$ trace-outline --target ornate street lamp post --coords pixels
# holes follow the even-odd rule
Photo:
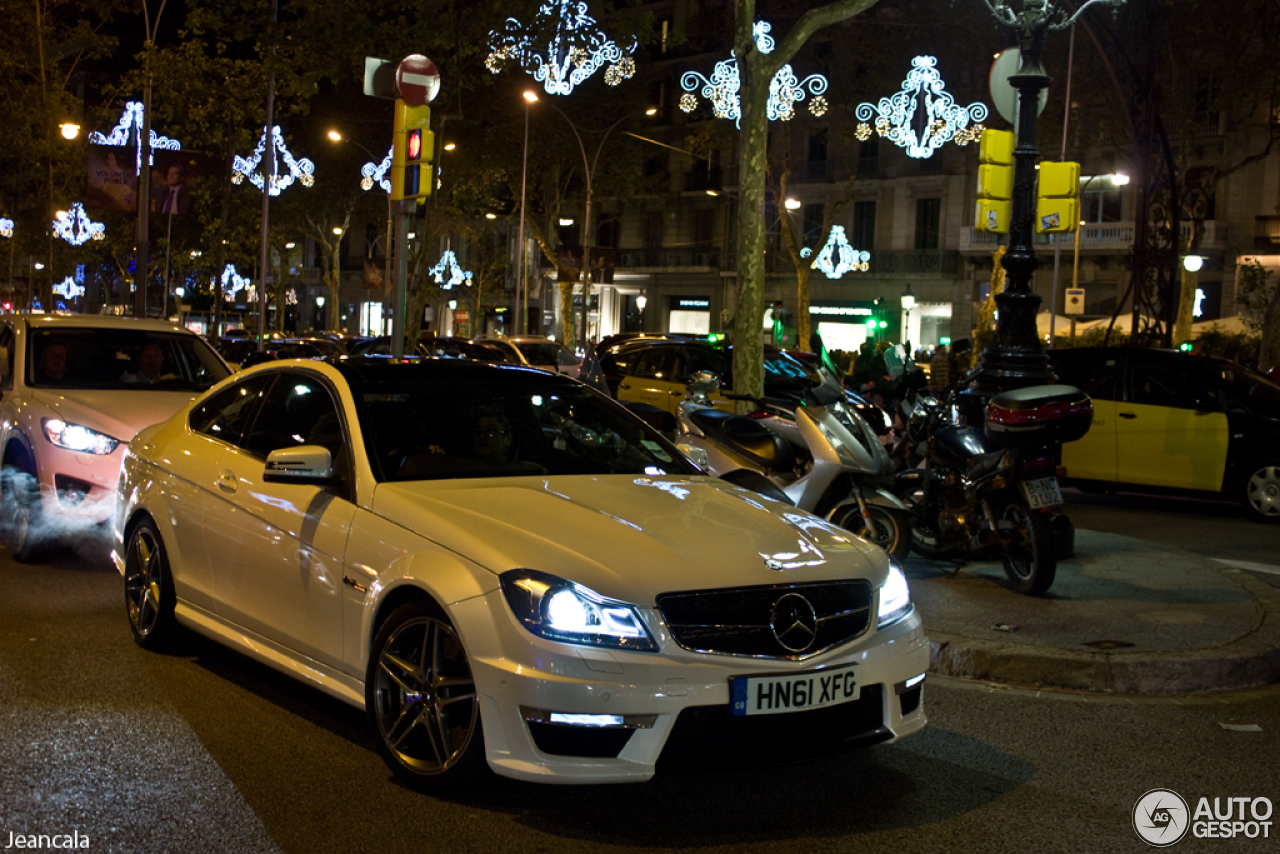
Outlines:
[[[981,355],[976,392],[986,397],[1006,390],[1053,382],[1055,378],[1038,338],[1035,319],[1041,299],[1032,292],[1030,284],[1039,263],[1033,244],[1034,234],[1036,166],[1039,154],[1035,144],[1035,131],[1040,91],[1048,87],[1049,79],[1041,63],[1046,32],[1069,28],[1087,8],[1095,4],[1120,5],[1125,0],[1089,0],[1070,16],[1058,0],[1023,0],[1021,13],[1015,14],[1009,6],[983,0],[1000,26],[1018,33],[1020,68],[1008,81],[1018,92],[1015,128],[1014,180],[1008,249],[1000,260],[1007,274],[1007,288],[996,296],[998,316],[994,340]]]

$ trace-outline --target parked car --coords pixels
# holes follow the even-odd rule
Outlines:
[[[504,348],[489,343],[473,341],[465,338],[447,336],[435,338],[425,344],[429,355],[437,358],[456,359],[467,359],[488,362],[518,364],[521,363]]]
[[[697,372],[707,370],[719,377],[722,386],[711,396],[711,403],[718,409],[733,410],[735,403],[722,395],[733,392],[732,347],[720,348],[703,340],[659,339],[638,339],[614,346],[600,359],[602,372],[614,396],[621,402],[648,404],[675,415],[680,401],[685,398],[688,379]],[[803,364],[769,346],[764,352],[765,396],[800,399],[804,390],[821,380]]]
[[[286,344],[304,344],[314,348],[327,357],[339,357],[348,355],[348,351],[345,345],[334,338],[319,336],[301,336],[284,339]]]
[[[352,345],[348,349],[351,356],[363,356],[376,355],[387,356],[391,354],[391,340],[389,336],[381,336],[361,341]],[[435,338],[434,332],[419,332],[416,346],[412,352],[406,352],[405,356],[430,356],[429,348],[430,344]]]
[[[18,561],[36,560],[47,546],[74,535],[78,529],[107,521],[112,513],[124,447],[140,429],[168,417],[207,388],[231,374],[227,365],[201,337],[167,322],[107,316],[17,314],[0,319],[0,447],[4,456],[0,476],[0,525],[6,545]]]
[[[506,337],[502,336],[482,336],[474,339],[476,342],[501,348],[512,357],[511,361],[549,371],[557,372],[575,377],[579,375],[582,360],[570,346],[547,337],[535,336]]]
[[[265,362],[284,359],[314,359],[325,358],[329,355],[310,343],[301,341],[269,341],[265,347],[251,352],[240,362],[240,369],[248,368]]]
[[[1062,446],[1067,483],[1087,488],[1147,491],[1168,494],[1221,497],[1241,502],[1252,518],[1280,523],[1280,386],[1257,372],[1229,360],[1170,351],[1123,348],[1080,348],[1049,351],[1050,361],[1061,382],[1084,389],[1094,400],[1094,422],[1085,438]]]
[[[244,371],[131,443],[121,479],[114,555],[124,581],[129,627],[140,646],[161,649],[185,625],[364,710],[380,755],[396,775],[416,786],[447,792],[492,772],[529,781],[594,783],[642,781],[669,765],[807,758],[905,736],[926,725],[921,694],[930,651],[903,574],[881,550],[822,520],[701,473],[668,442],[621,407],[568,377],[473,361],[350,359],[333,362],[277,362]]]

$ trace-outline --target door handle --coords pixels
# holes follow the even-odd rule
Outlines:
[[[621,384],[620,388],[628,390],[632,387],[628,384]]]
[[[1124,413],[1122,412],[1117,414],[1120,418],[1129,419],[1129,420],[1137,418],[1137,413]]]
[[[229,470],[225,470],[217,476],[216,483],[220,490],[226,493],[233,493],[237,491],[238,486],[238,482],[233,472]]]

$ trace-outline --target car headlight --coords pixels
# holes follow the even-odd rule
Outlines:
[[[911,602],[908,584],[904,574],[892,560],[889,564],[889,575],[880,591],[877,621],[877,628],[883,628],[901,619],[911,610]]]
[[[514,614],[529,631],[538,636],[568,643],[643,651],[657,651],[658,647],[642,620],[638,609],[632,605],[603,597],[587,588],[550,574],[524,569],[507,571],[500,576],[503,593]]]
[[[70,424],[58,419],[44,418],[41,423],[48,441],[58,447],[74,451],[102,455],[111,454],[121,442],[107,435],[77,424]]]

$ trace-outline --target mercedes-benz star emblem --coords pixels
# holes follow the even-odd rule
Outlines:
[[[774,604],[770,616],[770,627],[775,637],[781,646],[790,652],[799,653],[813,646],[817,638],[817,619],[814,607],[804,596],[796,593],[787,593],[779,598]]]

